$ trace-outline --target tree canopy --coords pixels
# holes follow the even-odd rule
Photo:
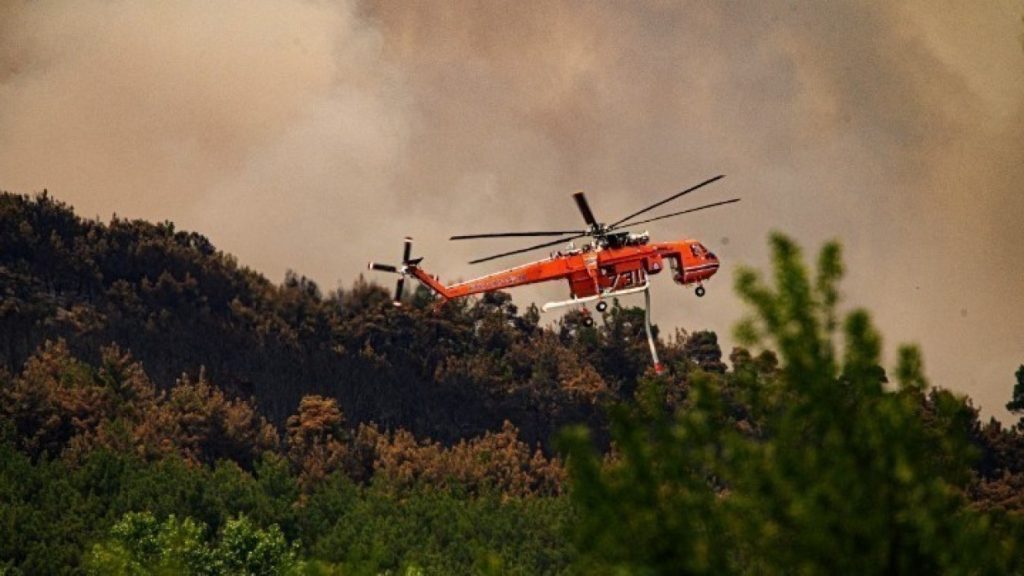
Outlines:
[[[736,329],[741,346],[724,355],[714,331],[679,331],[656,342],[668,373],[651,373],[640,310],[615,303],[593,327],[571,312],[555,325],[543,326],[536,306],[520,311],[503,292],[437,306],[426,291],[416,291],[401,310],[390,305],[387,290],[361,280],[325,295],[311,280],[290,272],[279,286],[237,263],[197,233],[178,231],[171,223],[85,221],[46,194],[33,198],[0,193],[0,572],[15,574],[283,573],[368,574],[990,573],[1020,573],[1024,489],[1024,424],[982,423],[970,399],[929,383],[920,350],[904,345],[886,370],[881,337],[866,311],[840,307],[843,266],[839,244],[826,244],[811,270],[793,240],[773,235],[771,271],[740,270],[736,287],[750,314]],[[1007,383],[1010,411],[1024,414],[1024,365]]]

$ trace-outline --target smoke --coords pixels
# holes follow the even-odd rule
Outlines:
[[[737,3],[581,3],[559,2],[362,3],[295,0],[199,1],[84,0],[74,3],[0,0],[0,187],[25,192],[48,188],[84,215],[145,217],[201,231],[244,262],[278,279],[291,267],[329,287],[353,280],[367,259],[398,259],[401,235],[413,235],[428,267],[449,281],[498,268],[465,266],[468,258],[519,247],[514,241],[464,244],[447,242],[450,233],[579,225],[570,193],[585,189],[598,218],[609,221],[717,173],[729,175],[689,203],[743,196],[742,204],[650,226],[655,238],[697,237],[713,248],[727,264],[700,301],[658,278],[653,310],[661,328],[714,329],[724,336],[743,309],[730,292],[734,265],[766,266],[765,238],[771,229],[790,233],[811,249],[830,237],[843,240],[848,262],[847,302],[871,308],[891,342],[921,342],[935,383],[969,393],[991,414],[1002,415],[1016,365],[1024,361],[1024,309],[1020,293],[1024,270],[1024,57],[1018,0],[966,5],[957,2]],[[521,302],[565,298],[565,287],[550,285],[516,292]]]

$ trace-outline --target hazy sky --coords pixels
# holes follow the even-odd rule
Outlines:
[[[580,225],[570,193],[585,189],[599,218],[608,221],[716,174],[728,176],[676,208],[742,195],[738,205],[650,225],[655,239],[700,238],[726,263],[701,300],[658,276],[653,313],[663,330],[711,328],[726,337],[743,310],[730,289],[736,264],[766,266],[768,232],[779,229],[796,237],[813,254],[824,239],[840,238],[847,255],[846,304],[870,308],[885,334],[889,363],[897,342],[920,342],[933,383],[969,393],[987,414],[1001,415],[1024,354],[1024,0],[828,2],[321,2],[301,0],[148,1],[144,0],[0,0],[0,189],[28,193],[46,188],[87,217],[117,215],[175,222],[208,235],[218,246],[278,281],[289,267],[316,279],[326,289],[351,283],[369,259],[397,260],[403,235],[413,235],[425,266],[448,280],[486,273],[518,259],[466,266],[468,258],[519,247],[515,240],[457,244],[445,240],[451,233]],[[521,302],[566,298],[566,286],[553,284],[516,293]]]

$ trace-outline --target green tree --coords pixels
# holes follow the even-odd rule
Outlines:
[[[224,527],[218,544],[213,551],[213,564],[215,573],[226,574],[243,574],[255,576],[272,576],[284,573],[296,567],[297,563],[296,550],[288,544],[277,525],[272,525],[266,529],[260,529],[243,516],[229,521]]]
[[[204,527],[189,518],[177,519],[173,514],[163,522],[158,522],[154,516],[147,512],[126,514],[110,531],[110,539],[94,546],[85,561],[86,573],[101,575],[197,574],[214,574],[215,558],[204,538]]]
[[[575,567],[582,574],[723,574],[729,572],[728,556],[735,546],[727,534],[716,491],[714,452],[722,450],[729,432],[722,426],[710,376],[699,374],[692,379],[687,408],[670,416],[665,403],[668,379],[649,377],[640,382],[635,401],[612,408],[612,437],[615,451],[605,458],[593,446],[588,429],[572,428],[562,436],[562,446],[568,453],[571,497],[580,514],[573,528],[575,544],[580,554]]]
[[[774,259],[772,286],[753,270],[740,270],[736,289],[752,310],[737,332],[748,345],[770,346],[778,352],[779,367],[771,371],[752,369],[749,354],[730,382],[747,404],[754,426],[739,426],[721,399],[723,379],[701,372],[689,379],[684,406],[673,414],[665,406],[665,377],[642,381],[636,405],[616,408],[611,430],[616,452],[603,462],[580,429],[566,436],[572,495],[582,515],[576,533],[583,572],[637,574],[783,573],[826,574],[1008,573],[1019,568],[1018,525],[970,510],[963,494],[973,453],[968,442],[969,421],[960,399],[951,394],[927,395],[920,355],[914,347],[901,347],[893,386],[880,366],[881,338],[863,310],[840,316],[837,307],[842,266],[839,245],[827,244],[819,257],[816,276],[811,279],[794,242],[778,234],[771,239]]]
[[[960,402],[939,402],[931,407],[938,419],[949,423],[937,444],[920,415],[922,396],[927,386],[919,353],[912,346],[899,349],[895,388],[886,385],[887,379],[880,365],[881,339],[864,310],[854,310],[842,320],[842,350],[838,350],[838,282],[843,272],[838,244],[827,245],[820,254],[816,279],[811,282],[795,244],[783,236],[772,237],[774,260],[774,289],[752,271],[742,270],[737,279],[738,292],[752,307],[754,314],[739,330],[750,343],[767,343],[778,349],[782,361],[776,394],[758,394],[769,442],[738,442],[726,475],[733,494],[724,501],[734,519],[737,534],[749,547],[748,560],[775,572],[794,567],[809,573],[841,573],[1000,572],[1008,568],[1013,539],[990,538],[988,518],[969,510],[960,490],[968,480],[968,465],[973,457],[965,426],[957,426]]]
[[[237,575],[267,576],[287,573],[300,567],[294,547],[289,545],[278,527],[274,525],[261,530],[244,516],[227,521],[215,542],[207,541],[207,527],[187,517],[179,520],[172,514],[161,522],[149,512],[129,512],[111,528],[109,538],[93,546],[85,561],[86,573],[101,575],[141,575],[176,574],[220,576]]]

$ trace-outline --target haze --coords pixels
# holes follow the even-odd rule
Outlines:
[[[445,239],[455,233],[580,225],[570,193],[585,190],[599,219],[609,221],[718,173],[728,177],[677,205],[676,209],[741,195],[743,203],[650,226],[654,238],[699,237],[726,263],[701,300],[658,277],[653,312],[663,331],[713,329],[726,339],[743,310],[731,291],[736,265],[767,266],[766,235],[776,229],[794,236],[813,254],[825,239],[841,239],[847,260],[846,305],[870,308],[885,335],[888,354],[903,340],[921,343],[932,383],[969,393],[985,413],[1004,417],[1016,366],[1024,362],[1024,56],[1021,42],[1023,3],[1018,0],[794,3],[775,0],[749,3],[421,2],[374,3],[250,0],[156,2],[119,0],[0,0],[0,188],[28,194],[46,189],[87,217],[125,216],[167,221],[207,234],[219,247],[278,281],[288,267],[317,280],[325,289],[351,284],[369,259],[397,260],[402,236],[413,235],[425,266],[448,280],[492,271],[517,259],[469,267],[468,258],[519,247],[515,240],[457,244]],[[554,284],[515,293],[521,303],[565,298],[566,286]]]

